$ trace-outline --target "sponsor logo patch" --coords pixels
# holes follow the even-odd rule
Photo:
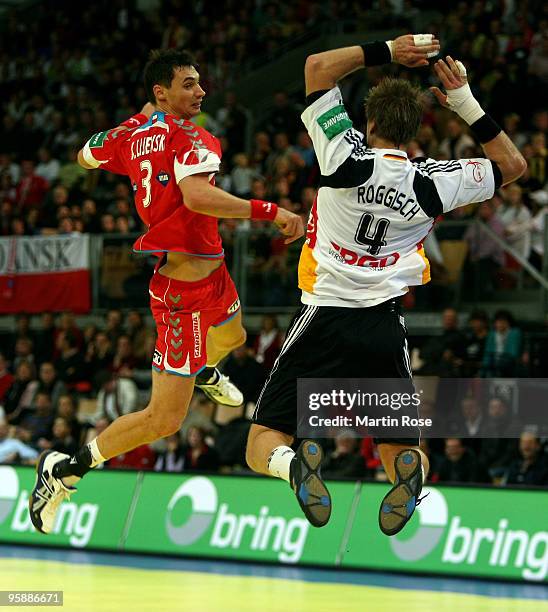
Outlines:
[[[228,314],[232,314],[236,312],[240,307],[240,300],[238,299],[228,308],[227,313]]]
[[[157,181],[165,187],[168,184],[171,177],[170,176],[166,171],[161,170],[157,176],[156,177]]]
[[[162,364],[162,354],[156,349],[155,349],[153,357],[153,363],[157,365],[157,366],[161,366]]]
[[[337,135],[351,128],[353,124],[349,117],[344,105],[341,104],[334,107],[325,113],[318,117],[317,122],[328,139],[329,141]]]
[[[200,312],[192,312],[192,326],[194,342],[194,357],[197,358],[201,356],[201,347],[202,343],[201,340],[200,317]]]
[[[103,146],[104,142],[108,137],[109,133],[109,131],[103,131],[93,135],[89,142],[89,143],[90,148],[99,148]]]
[[[470,160],[466,163],[465,170],[465,175],[464,188],[475,188],[479,186],[483,186],[483,182],[486,175],[486,169],[483,163],[475,160]]]

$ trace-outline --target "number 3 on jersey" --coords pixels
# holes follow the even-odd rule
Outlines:
[[[145,190],[145,195],[142,202],[143,207],[146,208],[150,205],[151,201],[151,185],[152,165],[149,160],[144,160],[140,162],[140,169],[145,172],[145,176],[143,177],[141,182],[142,186]]]
[[[386,236],[390,222],[387,218],[379,218],[374,225],[374,216],[370,213],[364,213],[361,218],[356,232],[355,239],[358,244],[364,245],[368,245],[367,251],[372,255],[377,255],[380,251],[381,247],[386,246]]]

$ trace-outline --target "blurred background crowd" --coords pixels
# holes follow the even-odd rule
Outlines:
[[[3,351],[0,355],[0,463],[34,463],[41,451],[52,448],[69,454],[106,427],[118,416],[145,407],[151,385],[150,366],[156,333],[137,310],[124,313],[112,308],[99,323],[80,328],[71,312],[65,312],[56,317],[47,312],[33,323],[28,315],[19,315],[15,331],[0,336]],[[236,409],[217,406],[196,390],[187,419],[179,433],[150,446],[146,445],[109,461],[105,467],[183,472],[197,470],[230,472],[246,470],[245,447],[251,415],[264,382],[282,346],[284,336],[274,315],[265,315],[258,334],[252,335],[247,345],[233,351],[222,367],[244,394],[244,405]],[[485,405],[473,393],[462,398],[456,410],[445,418],[454,420],[454,430],[468,435],[465,439],[434,439],[421,442],[432,462],[432,481],[507,484],[548,485],[548,442],[524,427],[520,441],[504,437],[516,419],[511,402],[503,395],[494,394]],[[421,347],[412,347],[414,371],[417,375],[466,378],[526,375],[531,357],[509,312],[499,311],[491,324],[484,313],[473,312],[466,328],[459,328],[455,310],[447,309],[442,315],[443,335],[427,339]],[[327,450],[326,475],[339,478],[385,477],[372,438],[360,440],[345,431],[333,439],[323,441]],[[424,402],[419,411],[425,418],[433,408]],[[548,345],[540,351],[546,369]]]
[[[51,0],[8,12],[0,27],[0,105],[2,112],[2,137],[0,141],[0,236],[64,234],[75,232],[121,236],[142,230],[133,206],[131,185],[125,177],[81,170],[76,161],[77,150],[96,132],[113,127],[137,112],[146,100],[140,74],[150,48],[190,48],[200,63],[201,83],[208,95],[223,100],[209,113],[207,101],[196,121],[222,140],[223,162],[216,184],[239,196],[273,200],[306,218],[315,196],[320,173],[310,139],[300,120],[305,92],[278,91],[264,110],[252,112],[238,90],[238,81],[319,32],[362,32],[373,29],[436,32],[445,52],[465,62],[473,89],[484,108],[500,122],[529,162],[526,175],[482,205],[470,205],[438,220],[437,239],[455,240],[466,245],[465,280],[487,294],[501,287],[513,288],[521,265],[476,225],[456,227],[445,222],[479,219],[536,268],[542,270],[544,225],[548,208],[547,148],[548,118],[548,5],[540,0],[482,0],[452,3],[442,13],[439,2],[426,0],[286,1],[233,0],[221,14],[213,2],[150,1],[155,10],[142,10],[131,0],[87,4],[66,3],[60,12]],[[21,314],[16,329],[0,336],[0,462],[32,462],[46,447],[70,452],[120,414],[143,407],[149,388],[154,331],[140,311],[110,310],[99,324],[79,324],[70,312],[33,319]],[[284,338],[274,316],[264,316],[260,331],[229,357],[224,369],[245,394],[245,407],[228,415],[197,392],[182,432],[153,447],[141,447],[106,466],[174,471],[245,469],[244,449],[250,411]],[[410,339],[415,373],[438,376],[548,376],[547,339],[533,337],[505,309],[490,317],[483,311],[473,312],[464,324],[452,308],[440,314],[442,335]],[[450,439],[431,444],[432,478],[442,481],[548,484],[547,444],[528,431],[518,440],[481,440],[483,415],[473,414],[469,404],[462,407],[462,419],[478,421],[473,440]],[[261,223],[252,223],[248,247],[248,290],[257,304],[272,307],[296,302],[295,275],[300,245],[285,246],[279,236]],[[442,159],[482,156],[481,147],[464,124],[426,94],[423,123],[407,154]],[[381,476],[380,463],[371,439],[360,441],[345,435],[328,443],[327,475],[344,477]],[[386,67],[351,77],[342,85],[347,105],[358,129],[364,125],[362,101],[367,88],[392,71],[425,87],[436,84],[432,72]],[[219,224],[230,263],[238,222],[226,219]],[[448,275],[435,243],[428,246],[434,281]],[[489,411],[510,419],[509,408],[489,404]],[[410,296],[406,305],[412,309],[419,297]]]

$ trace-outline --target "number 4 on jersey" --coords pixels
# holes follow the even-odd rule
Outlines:
[[[374,216],[370,213],[364,213],[361,218],[355,237],[356,243],[363,245],[368,245],[367,251],[372,255],[377,255],[380,251],[381,247],[386,246],[386,236],[390,222],[387,218],[379,218],[373,228]]]

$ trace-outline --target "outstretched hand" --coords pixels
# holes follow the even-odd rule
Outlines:
[[[445,60],[441,59],[434,64],[434,69],[442,84],[446,91],[457,89],[466,85],[468,81],[465,67],[459,60],[455,61],[448,55]],[[446,108],[450,108],[447,99],[447,95],[442,92],[438,87],[431,87],[430,90],[434,95],[440,104]]]
[[[280,207],[278,207],[277,215],[274,221],[275,225],[279,228],[280,232],[286,237],[285,244],[288,244],[298,239],[304,235],[304,229],[302,219],[301,217]]]
[[[409,34],[398,37],[394,40],[392,49],[393,61],[410,68],[425,66],[429,65],[428,58],[428,54],[437,54],[440,49],[440,43],[438,39],[433,38],[430,44],[418,45],[415,42],[415,35]]]

